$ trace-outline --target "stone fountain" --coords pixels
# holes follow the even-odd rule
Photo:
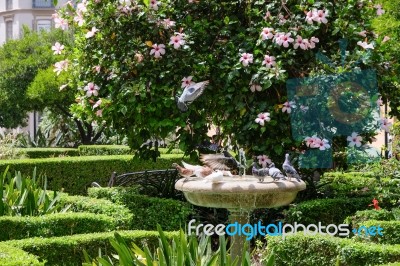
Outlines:
[[[209,182],[200,178],[189,179],[184,177],[176,182],[175,188],[183,192],[187,200],[192,204],[205,207],[220,208],[225,208],[229,210],[229,222],[243,224],[249,223],[249,216],[251,211],[260,208],[273,208],[287,205],[294,200],[298,192],[306,188],[306,184],[302,181],[290,181],[284,180],[274,181],[272,177],[266,177],[264,181],[260,182],[257,178],[251,175],[224,177],[222,181],[217,183]],[[233,235],[231,241],[231,254],[232,258],[241,257],[243,246],[247,236],[241,235]]]

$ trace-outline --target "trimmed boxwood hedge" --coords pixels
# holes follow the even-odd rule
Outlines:
[[[370,220],[362,222],[356,224],[356,228],[360,228],[362,226],[366,226],[367,228],[373,226],[379,226],[383,228],[382,235],[368,236],[366,236],[363,234],[359,236],[355,236],[354,239],[362,241],[373,242],[381,244],[400,244],[400,221],[383,221],[373,220]]]
[[[79,154],[82,156],[103,155],[125,155],[132,154],[131,150],[129,146],[121,145],[80,145],[78,148]]]
[[[184,156],[176,154],[167,154],[157,159],[156,163],[152,161],[137,160],[131,155],[95,156],[67,157],[52,158],[32,159],[4,160],[0,160],[0,172],[2,172],[9,166],[9,172],[19,171],[23,174],[27,175],[31,175],[35,166],[37,169],[37,173],[46,173],[48,180],[48,188],[57,191],[61,189],[71,194],[78,194],[82,195],[86,194],[86,190],[94,180],[103,186],[106,186],[111,176],[112,172],[122,173],[140,171],[151,169],[167,169],[171,168],[172,163],[176,163],[181,161]]]
[[[103,232],[115,230],[115,221],[109,216],[103,214],[83,213],[60,213],[56,214],[52,214],[34,217],[35,216],[16,217],[4,216],[0,217],[0,241],[16,239],[20,239],[38,236],[43,237],[61,236],[97,232]]]
[[[98,214],[103,214],[112,217],[115,223],[117,229],[131,229],[132,218],[133,216],[129,209],[122,205],[117,203],[114,203],[106,199],[98,199],[82,196],[70,196],[65,194],[61,194],[60,201],[63,203],[72,205],[69,210],[76,212],[86,212]]]
[[[389,245],[357,242],[353,240],[344,238],[334,237],[327,235],[306,236],[302,233],[296,233],[298,234],[286,236],[284,240],[279,236],[272,237],[267,235],[268,245],[264,256],[268,256],[273,249],[275,256],[275,266],[307,266],[311,265],[326,266],[338,265],[345,266],[369,266],[392,262],[400,261],[400,245]],[[340,263],[336,264],[338,259]]]
[[[0,243],[0,265],[5,266],[15,266],[28,265],[35,266],[44,265],[44,262],[39,262],[37,256],[28,253],[16,247],[4,244],[5,243]]]
[[[42,260],[46,260],[48,265],[81,265],[84,260],[83,255],[84,248],[92,257],[96,257],[100,247],[102,251],[102,254],[106,253],[110,254],[113,250],[109,241],[114,236],[114,232],[108,232],[106,233],[98,233],[84,234],[60,237],[42,238],[35,237],[27,239],[6,241],[6,245],[14,246],[37,256]],[[158,232],[152,231],[119,231],[118,233],[129,243],[133,242],[139,246],[148,245],[151,249],[158,245]],[[170,239],[179,235],[175,232],[165,232],[167,238]]]
[[[105,197],[113,202],[125,205],[133,214],[131,229],[150,230],[156,230],[158,223],[165,231],[177,230],[180,228],[184,228],[187,222],[189,217],[193,212],[192,206],[189,203],[175,200],[150,197],[143,195],[138,195],[135,188],[91,188],[88,190],[89,196],[98,197]]]
[[[72,148],[19,148],[18,150],[21,154],[25,154],[30,158],[48,158],[55,157],[74,156],[79,156],[79,154],[78,149]]]
[[[394,214],[390,211],[383,209],[378,210],[372,209],[373,210],[368,210],[358,211],[353,215],[346,218],[344,222],[350,225],[354,225],[359,224],[365,221],[371,220],[388,221],[395,220],[395,218]]]
[[[285,211],[285,222],[292,224],[295,222],[300,223],[305,225],[322,223],[322,225],[335,224],[341,224],[347,216],[353,215],[356,211],[367,209],[372,199],[368,197],[361,197],[359,198],[348,198],[326,199],[319,199],[301,202]]]

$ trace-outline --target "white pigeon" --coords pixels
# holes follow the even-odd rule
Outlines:
[[[207,81],[205,81],[193,84],[186,87],[181,95],[182,96],[177,97],[177,105],[179,109],[183,112],[186,112],[188,109],[188,105],[190,104],[201,95],[206,87],[209,83],[208,79]]]
[[[300,182],[300,177],[299,175],[291,163],[289,158],[289,154],[286,154],[285,156],[285,160],[282,166],[283,169],[287,176],[288,177],[291,179],[292,177],[296,178],[296,180]]]
[[[223,175],[224,177],[223,171],[219,170],[216,170],[216,171],[209,175],[204,178],[207,182],[218,183],[222,181],[223,181]]]

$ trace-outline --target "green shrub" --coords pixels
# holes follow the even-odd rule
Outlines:
[[[75,156],[79,156],[79,154],[78,149],[72,148],[20,148],[17,150],[23,154],[25,154],[30,158],[47,158],[56,157]]]
[[[46,260],[49,265],[82,265],[83,259],[83,250],[86,250],[89,254],[94,255],[98,254],[98,249],[101,248],[103,254],[108,253],[112,250],[110,240],[114,236],[114,232],[109,232],[105,233],[96,233],[76,235],[60,237],[42,238],[33,238],[18,240],[14,240],[3,242],[9,245],[14,246],[37,256],[42,260]],[[141,246],[147,245],[151,248],[154,248],[158,243],[158,232],[150,231],[119,231],[118,233],[128,242],[134,242],[136,245]],[[178,233],[165,233],[168,239],[170,241],[174,235],[175,237]]]
[[[60,199],[63,203],[71,205],[70,210],[74,212],[86,212],[98,214],[104,214],[113,218],[117,229],[131,229],[132,216],[133,216],[129,209],[119,204],[110,201],[105,199],[97,199],[88,197],[80,196],[72,196],[62,195]]]
[[[383,221],[373,220],[370,220],[362,222],[355,224],[355,228],[360,228],[362,226],[368,227],[375,226],[379,226],[383,228],[382,235],[377,234],[374,236],[371,235],[367,236],[363,233],[359,236],[355,236],[355,240],[370,241],[382,244],[400,244],[400,221]]]
[[[43,237],[62,236],[67,235],[111,231],[115,229],[115,222],[111,217],[102,214],[84,213],[63,213],[59,214],[52,214],[35,217],[31,217],[27,216],[23,217],[10,217],[6,216],[0,217],[0,241],[15,239],[20,239],[38,236]]]
[[[125,155],[132,154],[131,150],[129,146],[119,145],[80,145],[78,148],[79,154],[82,156],[103,155]]]
[[[267,237],[268,245],[264,255],[268,255],[273,251],[275,255],[275,266],[307,266],[311,265],[326,266],[338,265],[345,266],[364,266],[375,265],[390,262],[400,261],[400,245],[388,245],[369,243],[362,243],[349,239],[334,237],[327,235],[304,236],[303,232],[287,236],[283,241],[282,237]]]
[[[39,262],[37,256],[30,254],[26,252],[21,249],[2,243],[0,243],[0,265],[5,266],[15,266],[28,265],[35,266],[44,265],[44,262]]]
[[[121,194],[129,193],[127,194],[139,194],[138,192],[138,188],[136,187],[100,187],[102,188],[96,187],[91,187],[89,188],[88,189],[88,195],[89,197],[101,199],[101,198],[110,200],[114,202],[115,202],[121,199]]]
[[[319,199],[301,202],[285,211],[285,222],[292,224],[295,222],[304,224],[304,225],[321,223],[322,225],[335,224],[341,224],[346,217],[352,215],[357,211],[367,209],[371,201],[371,198],[359,197],[361,198],[348,198],[326,199]]]
[[[390,221],[395,219],[395,218],[392,212],[384,209],[378,210],[373,209],[369,210],[357,211],[354,215],[350,216],[349,216],[345,219],[345,223],[349,224],[350,225],[355,225],[369,220]]]
[[[400,262],[395,262],[393,263],[381,264],[377,266],[400,266]]]
[[[57,191],[61,189],[71,194],[86,194],[87,187],[94,181],[98,182],[101,186],[106,186],[113,172],[115,171],[120,174],[128,172],[133,172],[154,169],[167,169],[171,168],[172,163],[182,161],[182,155],[168,154],[158,158],[156,162],[139,160],[134,159],[132,155],[96,156],[66,157],[54,158],[29,159],[9,160],[0,160],[0,171],[4,171],[8,165],[11,173],[17,170],[24,174],[31,174],[33,170],[36,166],[38,173],[43,173],[47,174],[49,189]]]
[[[23,216],[27,215],[31,216],[35,216],[58,212],[62,210],[64,206],[59,200],[59,196],[55,191],[52,199],[48,194],[46,190],[47,188],[47,176],[36,178],[36,169],[33,169],[32,177],[27,177],[19,172],[15,173],[13,178],[9,172],[7,167],[4,172],[0,177],[0,216],[6,215],[15,216]]]
[[[118,203],[125,205],[133,214],[132,226],[131,229],[150,230],[156,230],[158,224],[167,231],[176,230],[185,226],[189,216],[193,213],[192,206],[188,203],[175,200],[150,197],[143,195],[138,195],[136,188],[113,188],[109,189],[101,188],[90,188],[88,194],[97,197],[101,197],[103,196],[112,201]]]
[[[178,149],[174,149],[170,150],[169,148],[158,148],[158,150],[160,153],[161,154],[184,154],[184,152],[182,150]]]
[[[396,220],[400,221],[400,208],[393,208],[391,211],[394,216],[395,220]]]

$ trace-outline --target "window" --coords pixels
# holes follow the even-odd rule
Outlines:
[[[38,32],[42,30],[49,31],[51,30],[51,20],[37,20],[36,31],[38,31]]]
[[[54,8],[53,1],[54,0],[33,0],[33,2],[32,7],[35,8]]]
[[[14,9],[13,8],[13,0],[6,0],[6,10]]]
[[[6,21],[6,40],[9,40],[13,38],[13,21]]]

